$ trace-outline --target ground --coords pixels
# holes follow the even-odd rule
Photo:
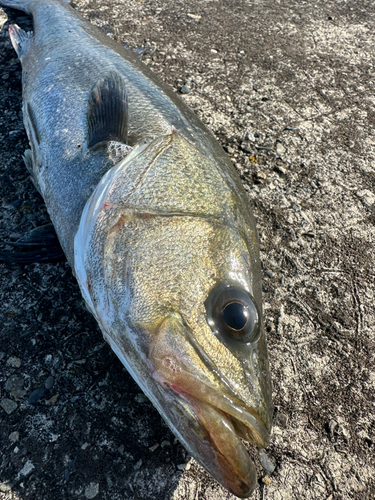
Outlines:
[[[272,440],[265,453],[277,468],[270,474],[257,462],[259,484],[252,498],[259,500],[325,499],[371,499],[375,497],[374,255],[375,213],[374,175],[375,137],[375,97],[374,86],[375,6],[372,1],[230,0],[192,0],[94,1],[78,0],[73,6],[111,37],[133,48],[144,47],[143,61],[183,98],[217,137],[235,165],[252,202],[259,229],[264,276],[264,317],[268,340],[275,410]],[[227,500],[235,498],[210,478],[187,454],[102,339],[97,325],[86,309],[67,262],[52,264],[0,264],[0,450],[0,499],[90,499]],[[47,212],[24,167],[21,156],[27,145],[21,114],[21,68],[8,38],[6,15],[0,9],[1,24],[5,23],[0,35],[0,240],[3,244],[48,221]],[[17,22],[31,25],[27,19],[18,17]]]

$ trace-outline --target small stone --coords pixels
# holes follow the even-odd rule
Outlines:
[[[288,416],[281,412],[278,412],[276,416],[276,421],[281,427],[286,428],[288,424]]]
[[[43,388],[38,388],[31,393],[28,399],[28,403],[31,404],[35,404],[43,398],[45,394],[45,389]]]
[[[153,452],[159,447],[159,444],[155,444],[154,446],[149,447],[149,449],[152,453]]]
[[[51,406],[56,403],[57,400],[59,396],[59,393],[57,393],[48,400],[45,401],[46,405]]]
[[[54,384],[55,381],[53,377],[51,376],[50,376],[46,379],[45,384],[45,389],[48,390],[52,388]]]
[[[192,19],[197,20],[201,19],[201,15],[191,14],[193,13],[188,13],[187,16]]]
[[[287,169],[284,167],[279,165],[275,167],[275,171],[282,175],[285,175],[287,173]]]
[[[268,269],[265,273],[266,276],[270,278],[272,278],[276,275],[275,274],[273,271],[269,270]]]
[[[242,142],[241,147],[242,150],[247,153],[253,153],[253,148],[250,143],[244,142]]]
[[[31,460],[28,460],[25,464],[23,468],[18,472],[17,477],[18,478],[20,478],[22,476],[26,476],[32,472],[35,468]]]
[[[136,395],[135,398],[134,398],[137,403],[145,403],[149,401],[149,399],[142,393],[140,393]]]
[[[23,388],[23,379],[20,377],[16,375],[11,375],[7,380],[4,386],[7,391],[15,398],[21,398],[25,396],[26,392]]]
[[[276,467],[275,465],[264,451],[261,451],[259,454],[259,459],[262,466],[268,474],[272,474],[274,471]]]
[[[266,475],[266,477],[265,475],[262,479],[262,482],[267,485],[270,485],[272,481],[271,482],[271,478]]]
[[[191,466],[189,461],[189,463],[178,464],[177,467],[177,469],[182,471],[187,470],[189,470]]]
[[[267,174],[264,172],[259,171],[259,172],[256,173],[256,178],[258,181],[259,182],[263,181],[267,179]]]
[[[123,444],[119,446],[118,449],[119,453],[122,455],[124,452],[125,448]]]
[[[19,439],[19,432],[17,431],[12,432],[9,436],[8,439],[13,443],[17,442]]]
[[[85,497],[90,500],[91,499],[95,498],[98,495],[99,491],[99,484],[97,483],[91,482],[85,489]]]
[[[9,415],[14,412],[17,408],[18,404],[13,401],[7,398],[3,398],[0,403],[0,405],[8,415]]]
[[[163,448],[167,446],[171,446],[171,443],[169,441],[165,440],[164,439],[161,443],[161,448]]]
[[[186,83],[180,88],[180,92],[183,94],[188,94],[190,91],[190,89]]]
[[[139,470],[142,465],[142,459],[140,459],[134,466],[134,470]]]
[[[5,483],[0,483],[0,492],[6,493],[7,492],[11,491],[11,487]]]
[[[7,361],[7,365],[11,367],[18,368],[21,366],[21,360],[19,358],[15,357],[11,356],[13,357],[9,357]]]
[[[333,419],[331,419],[328,424],[329,430],[332,437],[338,425],[338,423]]]
[[[282,144],[278,142],[276,146],[276,153],[279,155],[283,154],[283,152],[284,154],[286,150],[285,148]]]

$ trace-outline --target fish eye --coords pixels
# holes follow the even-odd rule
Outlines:
[[[205,303],[207,314],[208,323],[216,334],[225,336],[240,342],[248,343],[258,341],[260,333],[260,317],[256,303],[250,293],[235,285],[222,285],[213,289]]]

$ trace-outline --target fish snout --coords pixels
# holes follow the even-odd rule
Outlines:
[[[249,496],[257,484],[255,467],[241,439],[262,447],[268,446],[269,440],[269,433],[257,410],[248,407],[226,388],[211,366],[207,366],[207,360],[203,359],[190,337],[189,329],[178,315],[174,313],[162,323],[148,357],[155,369],[153,377],[174,401],[174,405],[178,405],[184,417],[179,419],[179,434],[184,444],[193,455],[221,484],[238,497],[245,498]]]

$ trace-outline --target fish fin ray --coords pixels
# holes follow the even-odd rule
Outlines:
[[[29,48],[33,37],[33,32],[27,32],[22,29],[16,24],[9,25],[9,33],[12,45],[17,54],[19,59],[22,61],[22,59]]]
[[[34,167],[33,159],[33,155],[31,149],[26,149],[23,156],[24,163],[31,177],[31,179],[35,187],[42,196],[42,193]]]
[[[128,114],[128,101],[125,83],[123,78],[114,72],[110,74],[98,81],[92,90],[88,101],[87,110],[87,124],[88,130],[87,147],[91,148],[110,141],[116,141],[127,144]]]
[[[51,223],[37,227],[27,232],[15,242],[7,242],[5,243],[19,250],[15,252],[0,252],[0,261],[23,264],[38,262],[53,262],[65,260],[65,256],[61,247],[55,231],[53,225]]]
[[[26,116],[27,127],[31,137],[28,137],[31,139],[34,146],[39,146],[40,144],[40,136],[37,125],[35,114],[33,109],[30,103],[28,101],[26,104],[26,114],[24,109],[24,113]]]
[[[31,149],[26,149],[23,156],[24,163],[30,175],[33,175],[33,166],[32,153]]]

